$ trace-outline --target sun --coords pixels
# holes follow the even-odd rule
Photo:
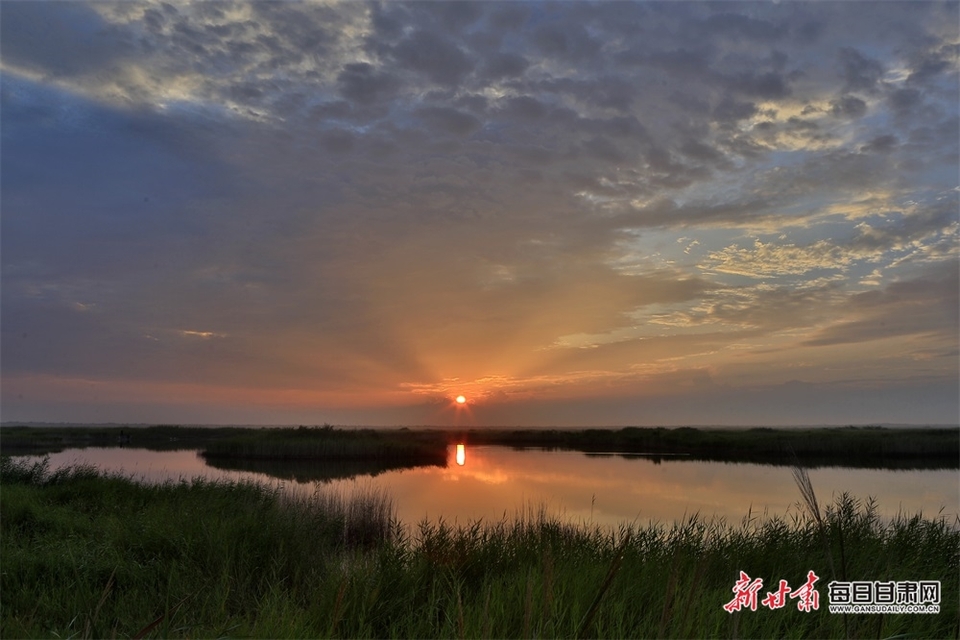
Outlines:
[[[464,405],[466,402],[466,398],[462,395],[458,395],[455,399],[456,403],[460,405]]]

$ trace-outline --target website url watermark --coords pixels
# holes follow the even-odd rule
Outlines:
[[[830,613],[839,614],[937,614],[940,612],[940,605],[926,605],[848,605],[832,604],[827,606]]]
[[[937,581],[833,581],[828,584],[828,612],[836,614],[935,614],[940,612],[941,583]],[[730,613],[746,608],[756,612],[759,605],[774,610],[783,608],[793,599],[798,610],[806,612],[819,610],[820,595],[814,584],[820,579],[812,570],[807,572],[806,581],[798,588],[792,589],[786,580],[779,580],[777,590],[768,593],[761,599],[759,595],[763,586],[763,578],[751,578],[746,572],[740,571],[738,579],[732,589],[735,597],[722,607]]]
[[[829,612],[834,613],[860,613],[869,614],[904,613],[931,614],[940,613],[941,583],[937,581],[833,581],[828,584]]]

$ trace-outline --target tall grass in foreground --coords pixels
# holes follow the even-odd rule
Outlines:
[[[748,517],[736,524],[693,517],[675,524],[610,528],[566,523],[531,509],[510,520],[455,528],[442,523],[405,527],[393,521],[390,501],[380,493],[353,499],[322,493],[294,499],[255,485],[195,481],[146,486],[81,467],[51,473],[42,465],[0,462],[0,637],[50,636],[489,637],[889,637],[894,636],[957,637],[960,541],[957,522],[916,515],[882,521],[873,504],[844,495],[826,508],[803,512],[789,519]],[[838,616],[826,612],[826,583],[842,572],[851,580],[941,580],[943,590],[940,615]],[[821,610],[804,614],[792,606],[729,614],[722,609],[741,570],[764,579],[764,593],[781,578],[798,587],[812,568],[820,576]]]

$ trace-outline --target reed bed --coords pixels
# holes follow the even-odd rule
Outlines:
[[[953,428],[918,428],[848,427],[774,429],[762,427],[746,429],[654,428],[628,427],[623,429],[537,430],[470,429],[459,435],[466,442],[472,444],[491,444],[519,447],[557,448],[584,451],[678,455],[693,459],[724,461],[746,461],[770,464],[816,466],[834,465],[893,468],[960,468],[960,430]]]
[[[308,459],[213,457],[206,457],[205,463],[214,468],[263,474],[285,480],[294,480],[300,483],[308,484],[317,482],[328,483],[335,480],[363,476],[375,477],[383,473],[427,466],[445,467],[447,460],[435,460],[429,463],[417,460],[352,458],[316,458]]]
[[[3,459],[0,463],[0,637],[155,637],[159,636],[380,637],[957,637],[958,631],[960,521],[920,514],[882,520],[873,504],[844,494],[823,508],[809,484],[790,516],[762,518],[750,514],[737,524],[691,516],[682,522],[650,525],[625,524],[615,529],[562,521],[532,507],[509,519],[457,527],[441,522],[408,526],[395,521],[389,496],[368,491],[354,497],[322,491],[296,498],[257,485],[185,481],[148,486],[86,467],[57,470]],[[863,580],[941,580],[940,615],[833,615],[826,611],[826,582],[844,577]],[[810,569],[820,575],[821,610],[804,613],[792,605],[779,610],[724,612],[740,570],[764,579],[765,591],[782,579],[799,586]]]
[[[204,457],[210,459],[308,460],[369,460],[407,462],[416,462],[424,464],[445,464],[447,457],[447,440],[436,434],[419,433],[414,434],[373,430],[369,429],[350,431],[325,426],[317,428],[251,429],[241,434],[212,442],[201,452]]]
[[[812,466],[831,465],[889,468],[960,468],[960,430],[953,428],[890,428],[872,427],[712,429],[689,428],[551,429],[540,430],[524,429],[339,429],[329,425],[292,428],[193,427],[162,425],[150,427],[47,427],[3,426],[0,451],[6,454],[45,454],[78,447],[131,446],[157,450],[202,449],[208,460],[230,465],[238,461],[357,460],[387,464],[446,464],[445,446],[456,443],[566,449],[593,452],[666,456],[662,459],[695,459]]]

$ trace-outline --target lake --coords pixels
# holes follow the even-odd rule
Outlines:
[[[478,520],[498,521],[541,506],[568,521],[613,525],[628,521],[644,525],[652,521],[668,524],[699,512],[703,518],[720,517],[737,524],[747,515],[787,515],[795,514],[800,497],[789,467],[743,463],[705,462],[666,457],[657,458],[588,454],[570,451],[519,450],[498,446],[467,446],[463,452],[463,464],[458,464],[456,448],[450,447],[447,467],[420,467],[323,482],[283,480],[262,473],[218,469],[207,464],[196,451],[156,451],[132,448],[91,448],[66,450],[49,456],[51,468],[74,463],[90,463],[107,472],[119,472],[148,482],[199,477],[220,480],[252,480],[298,492],[313,492],[317,486],[346,493],[373,488],[383,489],[393,498],[399,519],[410,525],[426,519],[465,524]],[[893,517],[900,513],[933,516],[942,511],[954,523],[960,510],[960,484],[957,470],[901,470],[825,467],[808,470],[821,507],[829,503],[843,490],[859,498],[875,497],[882,517]]]

